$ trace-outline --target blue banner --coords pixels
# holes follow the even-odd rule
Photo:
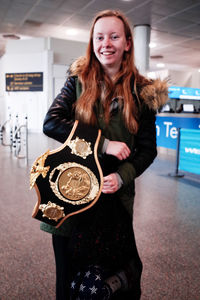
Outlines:
[[[198,174],[200,175],[200,130],[195,130],[181,129],[180,132],[180,143],[179,164],[179,170],[185,171],[193,173]]]
[[[172,149],[176,149],[177,147],[177,137],[178,133],[177,128],[194,129],[200,129],[200,118],[188,118],[184,117],[162,116],[157,116],[156,119],[157,142],[157,146]]]
[[[200,100],[200,89],[194,88],[182,87],[172,86],[168,88],[169,98],[174,99],[183,99],[190,100],[188,99],[195,100]]]

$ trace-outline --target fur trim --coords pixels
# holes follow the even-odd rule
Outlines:
[[[70,74],[73,76],[78,76],[82,70],[86,62],[86,57],[82,56],[80,57],[71,64],[70,69]]]
[[[156,111],[162,107],[167,101],[168,99],[168,86],[167,81],[163,81],[159,79],[155,79],[157,80],[153,80],[150,84],[146,85],[141,89],[140,96],[148,106],[149,108],[154,110]],[[78,76],[81,72],[86,62],[86,57],[82,56],[81,56],[71,64],[69,71],[70,71],[70,75],[74,76]]]
[[[141,97],[148,106],[151,109],[155,110],[155,111],[161,108],[168,100],[168,86],[167,81],[163,81],[159,79],[156,79],[150,84],[143,87],[140,93],[140,95]]]

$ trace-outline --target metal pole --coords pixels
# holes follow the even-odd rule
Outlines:
[[[28,118],[26,115],[25,119],[26,131],[26,163],[28,166]]]
[[[183,177],[184,175],[185,174],[180,174],[178,169],[179,165],[180,151],[180,144],[181,132],[181,128],[177,128],[178,133],[177,138],[176,154],[176,166],[175,173],[172,173],[168,174],[169,176],[178,177]]]
[[[179,164],[180,150],[180,128],[177,129],[178,133],[177,138],[177,142],[176,157],[176,167],[175,174],[178,175],[178,168]]]

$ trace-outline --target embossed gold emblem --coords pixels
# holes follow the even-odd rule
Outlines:
[[[64,197],[70,200],[79,200],[85,197],[89,192],[91,187],[91,183],[90,178],[87,172],[83,169],[79,167],[71,167],[61,173],[58,183],[59,190]]]
[[[81,138],[77,137],[75,139],[70,141],[69,144],[69,146],[71,149],[72,150],[71,153],[81,157],[85,159],[88,155],[92,154],[91,145],[91,143],[84,140],[85,139],[79,139]]]
[[[99,184],[97,179],[93,172],[88,168],[77,163],[73,162],[69,162],[60,165],[51,171],[49,178],[50,185],[52,189],[55,194],[59,199],[74,205],[78,205],[90,202],[95,198],[98,193],[99,189]],[[59,172],[55,181],[53,181],[54,175],[56,170],[60,171]]]
[[[45,161],[47,157],[48,156],[50,151],[48,149],[45,153],[35,160],[35,161],[32,166],[30,173],[30,190],[33,187],[39,175],[41,174],[43,178],[45,178],[49,170],[50,166],[44,167]]]
[[[41,204],[39,207],[39,208],[43,213],[42,217],[47,217],[48,219],[58,221],[58,219],[59,219],[65,216],[64,209],[64,207],[62,207],[53,203],[49,201],[47,204]]]

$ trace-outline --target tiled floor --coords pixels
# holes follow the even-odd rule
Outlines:
[[[136,194],[134,214],[134,226],[138,248],[144,267],[142,282],[143,294],[141,300],[200,300],[200,294],[200,177],[188,174],[182,178],[169,177],[167,173],[173,173],[175,169],[175,159],[173,155],[159,154],[154,163],[141,177],[136,180]],[[0,243],[0,300],[12,300],[16,299],[23,300],[55,300],[55,268],[50,235],[39,230],[39,222],[31,218],[32,210],[37,200],[35,190],[29,191],[29,170],[34,159],[49,148],[54,149],[59,145],[41,134],[30,134],[29,139],[29,161],[27,166],[24,159],[16,159],[7,147],[0,145],[0,170],[1,174],[0,191],[0,224],[1,228]]]

